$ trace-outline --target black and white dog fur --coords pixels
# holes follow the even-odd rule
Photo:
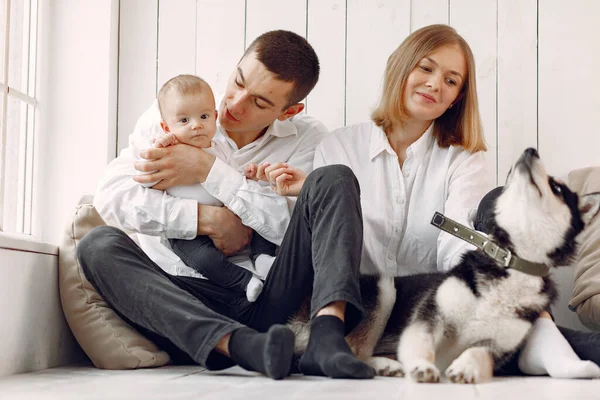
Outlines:
[[[439,382],[441,369],[452,383],[478,383],[491,380],[494,371],[519,349],[540,313],[556,299],[557,291],[550,277],[538,277],[500,266],[481,251],[474,250],[465,254],[459,264],[447,273],[423,274],[399,278],[361,276],[361,292],[367,316],[346,338],[358,358],[372,365],[379,375],[403,376],[405,371],[409,379],[420,382]],[[496,200],[490,238],[522,259],[555,267],[569,264],[575,254],[577,236],[600,210],[600,192],[580,197],[565,185],[547,174],[536,150],[528,148],[512,168],[503,191]],[[289,324],[296,333],[296,352],[301,353],[306,346],[309,334],[308,307],[303,307]],[[398,361],[377,355],[397,355]]]

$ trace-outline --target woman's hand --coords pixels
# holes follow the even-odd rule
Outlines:
[[[286,163],[280,163],[271,164],[267,162],[259,165],[256,174],[257,178],[270,183],[273,190],[280,195],[285,196],[297,196],[301,190],[307,175],[302,171],[296,168],[290,166]]]

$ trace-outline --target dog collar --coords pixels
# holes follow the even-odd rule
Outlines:
[[[511,268],[527,274],[543,277],[548,275],[549,271],[549,267],[544,264],[531,262],[523,259],[511,253],[511,251],[501,247],[482,234],[444,216],[443,214],[436,212],[432,219],[431,224],[442,230],[471,244],[482,250],[485,254],[492,258],[498,264],[506,268]]]

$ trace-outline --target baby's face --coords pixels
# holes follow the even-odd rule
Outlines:
[[[204,90],[201,94],[183,95],[172,90],[166,94],[162,108],[162,112],[165,124],[170,132],[176,136],[178,141],[201,148],[207,148],[211,146],[211,141],[216,131],[216,113],[214,96],[210,90]]]

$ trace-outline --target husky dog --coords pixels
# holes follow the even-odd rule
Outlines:
[[[504,188],[495,202],[491,232],[484,242],[484,250],[468,251],[457,266],[447,273],[422,274],[399,278],[361,277],[361,292],[366,313],[364,320],[346,339],[359,358],[373,366],[380,375],[406,375],[412,380],[420,382],[439,382],[441,369],[450,381],[460,383],[478,383],[491,380],[494,372],[518,350],[541,312],[555,300],[557,293],[552,279],[546,274],[548,267],[567,265],[575,254],[577,236],[600,210],[600,192],[580,197],[565,185],[547,174],[536,150],[527,149],[512,168]],[[289,324],[296,333],[296,352],[303,352],[308,335],[308,313],[304,306]],[[396,353],[398,361],[373,355]],[[494,252],[485,250],[488,241],[493,244]],[[503,251],[504,258],[495,257]]]

